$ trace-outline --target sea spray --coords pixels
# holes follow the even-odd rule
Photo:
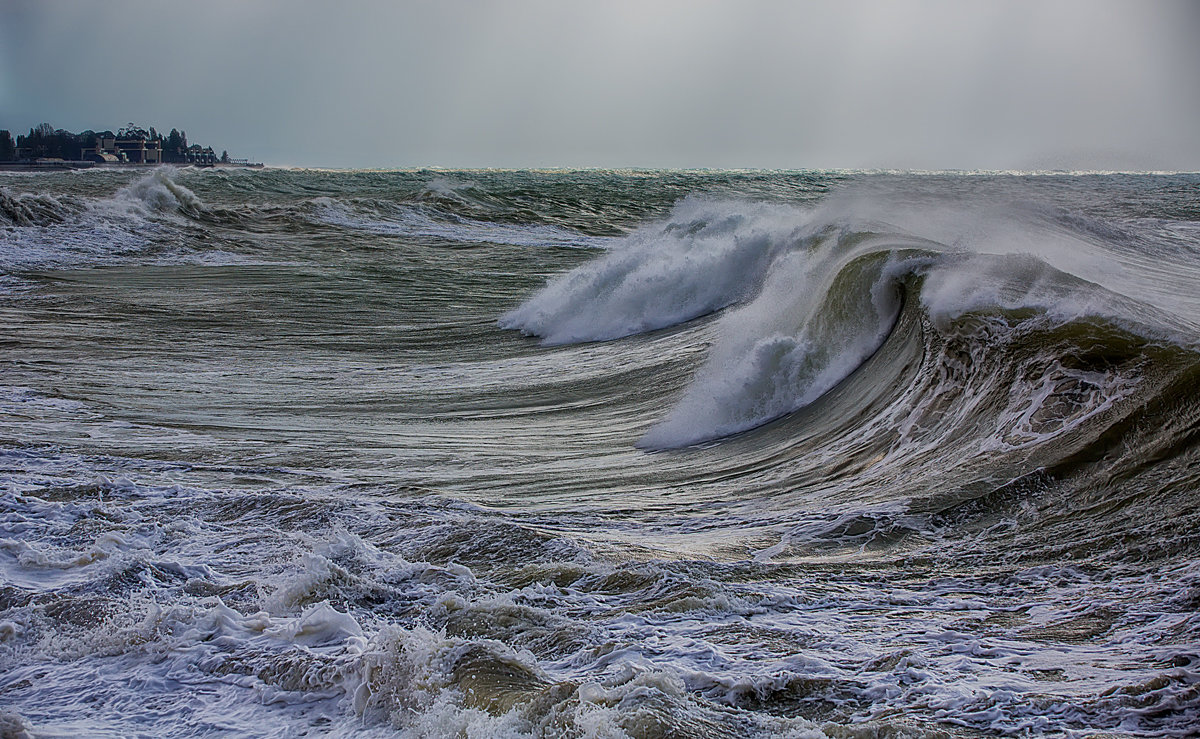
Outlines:
[[[595,261],[556,278],[523,305],[501,317],[499,325],[542,337],[547,345],[611,339],[677,324],[721,309],[754,296],[774,259],[790,250],[805,248],[807,216],[798,208],[743,202],[722,202],[690,197],[676,206],[667,219],[645,227],[624,238]]]
[[[707,361],[667,418],[647,432],[638,444],[650,448],[678,447],[750,429],[811,403],[861,364],[882,343],[900,308],[898,275],[908,267],[896,267],[891,252],[850,261],[854,255],[864,253],[863,247],[845,249],[838,238],[809,254],[793,254],[777,263],[757,299],[722,320],[719,337]]]
[[[174,168],[164,166],[156,169],[151,173],[118,191],[111,202],[130,204],[148,214],[181,211],[194,214],[203,208],[203,203],[192,191],[177,182],[174,177]]]

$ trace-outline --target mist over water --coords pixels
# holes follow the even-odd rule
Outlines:
[[[872,174],[817,172],[163,170],[0,175],[0,733],[40,735],[795,737],[1050,735],[1189,736],[1200,721],[1200,524],[1194,503],[1200,483],[1200,178],[1194,175]]]

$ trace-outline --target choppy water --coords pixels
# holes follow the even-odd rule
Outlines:
[[[0,734],[7,736],[325,736],[866,737],[1028,734],[1194,736],[1200,719],[1200,175],[982,175],[713,172],[367,172],[159,170],[0,175]]]

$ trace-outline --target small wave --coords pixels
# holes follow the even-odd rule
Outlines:
[[[60,223],[81,210],[76,204],[56,198],[48,194],[26,193],[12,193],[6,188],[0,186],[0,225],[29,227],[30,226],[43,226]]]
[[[584,235],[553,226],[508,224],[477,220],[442,211],[435,207],[421,204],[399,204],[381,201],[348,202],[323,196],[312,200],[313,217],[318,223],[380,235],[413,238],[428,238],[461,243],[485,243],[539,247],[604,248],[609,239]]]
[[[462,194],[478,188],[478,184],[471,181],[464,182],[444,177],[435,177],[426,184],[417,195],[418,200],[432,200],[445,199],[457,202],[471,202]]]
[[[53,269],[94,266],[167,252],[181,239],[170,238],[181,229],[195,226],[192,220],[206,212],[204,204],[192,191],[175,181],[175,169],[164,167],[152,171],[106,197],[94,199],[76,199],[31,193],[12,193],[0,187],[0,226],[7,220],[12,227],[0,230],[0,270],[12,272],[33,269]],[[211,261],[222,257],[208,255],[200,257]]]
[[[195,214],[203,208],[203,203],[192,191],[175,181],[172,168],[161,167],[131,184],[120,189],[108,203],[124,205],[129,204],[149,214],[180,212]]]

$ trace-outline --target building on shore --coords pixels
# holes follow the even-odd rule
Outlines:
[[[93,146],[84,148],[82,152],[82,160],[106,163],[121,162],[143,164],[161,164],[163,160],[161,141],[154,139],[148,139],[137,136],[118,138],[106,132],[95,137]]]
[[[62,129],[53,129],[47,122],[29,130],[29,135],[17,136],[15,142],[9,130],[0,130],[0,167],[7,169],[86,168],[98,165],[146,165],[175,164],[201,167],[226,166],[261,167],[262,163],[252,163],[247,160],[233,160],[226,152],[218,156],[211,147],[187,143],[186,133],[173,129],[166,138],[152,128],[145,130],[131,123],[114,134],[111,130],[97,132],[89,129],[77,135]]]
[[[198,144],[194,144],[183,151],[184,162],[197,166],[213,166],[217,164],[218,158],[214,151],[211,147],[202,147]]]

